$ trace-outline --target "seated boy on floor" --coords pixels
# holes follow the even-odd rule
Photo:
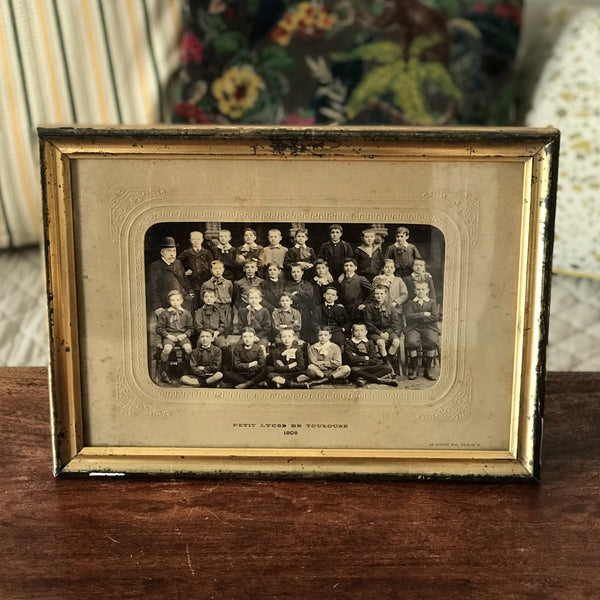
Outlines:
[[[266,356],[264,347],[257,342],[256,333],[252,327],[246,327],[242,332],[240,340],[234,347],[232,351],[232,370],[224,372],[224,380],[235,385],[235,389],[245,389],[253,386],[266,385]]]
[[[201,307],[196,310],[194,318],[195,327],[197,331],[207,328],[213,333],[215,345],[221,349],[228,347],[227,337],[231,331],[231,307],[228,305],[216,305],[217,296],[211,288],[206,288],[202,296],[203,303]]]
[[[397,312],[388,299],[388,290],[384,285],[376,286],[373,292],[373,302],[366,305],[364,312],[364,318],[368,333],[368,337],[375,343],[383,360],[388,364],[396,371],[399,365],[397,359],[396,354],[400,345],[400,336],[402,329],[402,324]]]
[[[208,328],[201,328],[199,334],[197,347],[192,352],[190,358],[190,367],[191,375],[185,375],[181,377],[181,383],[185,385],[200,387],[215,387],[223,378],[223,373],[221,372],[222,358],[222,352],[220,348],[213,343],[213,331]]]
[[[318,332],[318,342],[310,346],[308,350],[308,356],[309,364],[307,368],[307,376],[311,379],[310,386],[347,380],[350,375],[352,369],[347,365],[342,365],[342,355],[341,348],[336,344],[331,341],[332,332],[328,326],[321,326]]]
[[[384,363],[382,358],[378,354],[375,343],[367,337],[367,326],[363,323],[355,323],[352,327],[352,335],[350,339],[346,340],[344,348],[344,361],[351,369],[351,374],[357,386],[362,387],[368,382],[390,385],[396,387],[398,384],[396,380],[387,377],[393,374],[393,369]]]
[[[271,366],[268,367],[268,378],[273,386],[279,388],[283,387],[292,388],[308,388],[307,383],[298,383],[298,377],[305,374],[306,366],[306,360],[304,354],[297,341],[295,331],[289,327],[281,328],[280,334],[281,342],[276,344],[271,348],[270,355]]]
[[[182,294],[176,290],[172,290],[167,296],[170,306],[159,314],[157,318],[156,333],[161,337],[162,349],[160,357],[159,372],[161,380],[165,383],[172,383],[167,371],[168,359],[171,352],[176,346],[182,347],[188,359],[192,351],[192,347],[190,337],[193,330],[193,321],[191,313],[187,310],[182,308],[183,298]]]
[[[271,315],[268,309],[262,306],[262,294],[259,288],[251,288],[248,293],[248,304],[240,307],[238,314],[240,328],[245,328],[250,327],[254,329],[259,343],[267,350],[272,332],[272,328]]]
[[[271,316],[272,320],[273,334],[275,341],[280,341],[280,333],[283,328],[292,328],[297,336],[299,335],[302,324],[302,319],[300,311],[292,307],[292,298],[289,293],[283,292],[280,297],[279,301],[280,307],[274,309]]]
[[[431,371],[439,342],[439,333],[438,328],[439,310],[436,301],[428,297],[429,287],[427,282],[415,282],[415,297],[405,303],[406,326],[405,331],[405,346],[409,359],[409,367],[408,380],[415,380],[418,376],[418,351],[421,346],[426,355],[425,362],[424,377],[429,380],[436,380]]]

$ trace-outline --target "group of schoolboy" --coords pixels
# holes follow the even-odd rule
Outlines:
[[[172,236],[162,239],[159,259],[150,264],[148,276],[149,301],[157,319],[155,331],[161,338],[162,347],[159,360],[159,377],[165,383],[171,383],[168,367],[169,354],[179,345],[189,361],[189,372],[181,377],[181,384],[212,388],[224,382],[237,388],[266,387],[309,388],[319,384],[351,381],[361,387],[370,382],[398,386],[395,375],[400,373],[398,354],[402,331],[408,359],[408,380],[418,377],[417,355],[421,348],[425,357],[424,377],[433,381],[432,364],[437,351],[439,310],[432,278],[416,246],[408,242],[409,230],[405,227],[397,227],[395,243],[383,250],[371,228],[363,230],[360,245],[355,248],[342,239],[343,227],[337,224],[329,226],[330,240],[322,244],[317,252],[307,245],[309,231],[300,228],[295,232],[293,248],[283,247],[281,230],[271,229],[268,233],[269,246],[256,244],[256,231],[249,227],[244,230],[244,245],[232,246],[230,231],[223,229],[210,250],[203,246],[204,236],[199,230],[190,233],[190,247],[177,255],[177,247]],[[228,344],[234,325],[241,336],[235,344]],[[197,335],[196,348],[191,341]]]

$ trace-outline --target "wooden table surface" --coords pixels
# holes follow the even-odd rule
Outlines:
[[[544,432],[542,479],[540,484],[227,480],[125,480],[53,479],[51,471],[48,395],[44,368],[0,368],[0,421],[5,438],[1,453],[4,475],[0,490],[0,600],[71,598],[94,599],[296,598],[509,599],[600,599],[600,374],[553,373],[549,375]]]

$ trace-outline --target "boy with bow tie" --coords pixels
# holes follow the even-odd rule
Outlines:
[[[233,283],[224,277],[225,266],[221,260],[213,260],[211,263],[211,277],[208,281],[204,282],[201,288],[201,298],[203,298],[206,291],[211,290],[215,295],[215,303],[217,306],[230,307],[232,303],[233,287]]]
[[[208,329],[212,332],[214,344],[222,350],[228,346],[227,336],[231,333],[231,307],[228,305],[217,305],[215,292],[209,288],[204,290],[203,298],[203,305],[195,311],[194,322],[196,330],[199,331]]]
[[[383,364],[383,359],[379,356],[374,342],[367,337],[367,326],[363,323],[355,323],[352,327],[352,336],[345,342],[344,349],[344,361],[351,369],[351,373],[357,386],[362,387],[368,382],[388,385],[396,387],[398,384],[396,380],[387,377],[393,374],[393,370],[390,366]]]
[[[426,355],[424,377],[429,380],[436,380],[431,372],[432,366],[437,350],[439,342],[438,320],[439,316],[439,309],[436,301],[428,297],[429,287],[427,282],[416,282],[415,287],[415,298],[406,302],[404,306],[404,312],[406,320],[405,337],[405,343],[406,351],[409,357],[409,367],[408,380],[415,380],[418,376],[418,350],[421,346]]]
[[[410,234],[409,229],[401,226],[397,228],[396,235],[396,242],[387,248],[384,258],[394,259],[395,269],[395,275],[403,278],[410,275],[415,258],[421,258],[419,251],[413,244],[408,243],[408,239]]]
[[[172,290],[168,295],[168,299],[170,306],[159,314],[157,318],[156,333],[161,337],[162,349],[160,357],[159,372],[160,377],[163,382],[170,384],[171,380],[167,371],[168,359],[171,352],[176,346],[182,347],[188,359],[192,351],[192,346],[189,338],[193,330],[193,320],[190,312],[182,307],[183,299],[182,294],[177,290]]]
[[[283,328],[280,333],[281,341],[272,347],[270,353],[270,358],[271,366],[268,367],[268,378],[273,386],[278,388],[282,387],[293,388],[308,388],[307,383],[298,383],[298,378],[305,374],[306,364],[306,360],[304,354],[297,341],[295,332],[290,328]]]

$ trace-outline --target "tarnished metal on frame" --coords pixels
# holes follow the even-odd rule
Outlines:
[[[555,129],[417,128],[377,128],[168,127],[162,128],[40,128],[50,355],[50,381],[54,471],[56,475],[250,476],[309,477],[477,478],[530,481],[539,478],[554,211],[557,181],[559,134]],[[201,225],[212,244],[222,223],[265,225],[282,222],[292,232],[305,224],[310,232],[337,221],[351,230],[363,222],[388,243],[393,240],[392,224],[442,232],[446,258],[439,276],[443,289],[439,378],[427,387],[412,387],[401,374],[397,388],[338,386],[301,390],[169,387],[158,385],[151,375],[150,312],[146,304],[149,232],[172,228],[177,232]]]

